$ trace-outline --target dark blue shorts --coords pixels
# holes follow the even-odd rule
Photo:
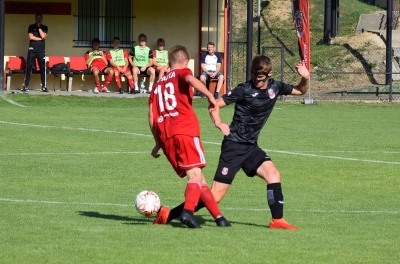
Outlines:
[[[207,82],[210,78],[210,77],[206,72],[202,72],[201,75],[205,76]],[[218,79],[219,76],[222,75],[219,71],[215,76],[214,79]],[[207,71],[210,72],[216,72],[214,71]]]

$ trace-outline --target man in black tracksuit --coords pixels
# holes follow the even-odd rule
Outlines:
[[[48,27],[42,24],[42,20],[43,18],[42,14],[36,14],[35,19],[36,23],[29,26],[28,30],[28,34],[30,41],[27,58],[27,65],[24,83],[22,90],[24,92],[29,92],[29,87],[30,75],[33,67],[35,67],[35,61],[37,58],[40,69],[42,92],[48,92],[47,88],[46,77],[46,65],[45,56],[46,58],[45,49],[45,38],[47,37]]]

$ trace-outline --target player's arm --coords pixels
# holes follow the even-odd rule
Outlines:
[[[211,119],[214,123],[215,127],[221,130],[221,132],[225,135],[229,135],[230,131],[229,125],[226,124],[221,122],[220,115],[220,108],[222,108],[227,105],[221,97],[216,100],[217,107],[214,110],[210,111],[210,115]]]
[[[296,68],[298,73],[302,78],[298,85],[294,86],[292,91],[291,95],[302,95],[306,93],[308,89],[309,83],[310,74],[306,66],[304,61],[301,61],[300,63],[296,65]]]
[[[158,137],[155,132],[154,129],[154,123],[152,108],[152,104],[150,104],[149,107],[149,111],[148,118],[150,129],[152,133],[153,137],[155,141],[155,145],[153,149],[152,150],[151,155],[156,158],[158,158],[160,155],[158,152],[160,148],[160,143]]]
[[[208,99],[210,105],[209,108],[211,112],[216,106],[216,102],[214,97],[209,91],[205,85],[199,80],[192,75],[188,75],[185,77],[185,81],[191,86],[198,91],[205,95]]]
[[[44,28],[42,29],[42,25],[40,26],[38,31],[41,38],[41,39],[45,39],[47,36],[47,30],[42,30],[44,29],[46,28]]]

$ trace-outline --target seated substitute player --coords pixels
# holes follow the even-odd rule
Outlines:
[[[215,125],[225,136],[221,146],[221,153],[211,190],[217,202],[221,201],[227,192],[237,172],[242,169],[248,177],[257,176],[266,181],[266,187],[267,201],[272,215],[272,219],[269,224],[269,228],[278,228],[292,230],[297,230],[298,228],[289,224],[283,217],[283,206],[284,202],[280,180],[280,174],[269,156],[259,147],[257,142],[260,133],[272,111],[279,95],[302,95],[306,93],[310,74],[303,61],[296,65],[297,72],[302,78],[298,85],[294,86],[272,79],[271,62],[267,56],[257,55],[252,61],[251,72],[253,79],[239,85],[227,94],[217,99],[217,107],[210,113]],[[159,219],[159,224],[165,224],[178,217],[183,208],[182,204],[170,210],[161,208],[156,219]],[[235,111],[230,126],[221,122],[219,115],[219,109],[235,102]],[[195,211],[205,206],[200,201]]]
[[[108,67],[108,63],[107,59],[106,52],[104,52],[99,50],[100,41],[97,37],[92,40],[92,44],[93,50],[88,50],[85,56],[86,63],[91,70],[92,74],[94,75],[95,85],[94,93],[98,93],[99,91],[108,93],[110,92],[107,87],[112,80],[114,72],[113,69]],[[100,83],[99,73],[107,74],[107,76],[102,89]]]
[[[163,77],[166,72],[168,72],[169,68],[168,63],[168,51],[164,49],[165,45],[165,41],[162,37],[157,40],[157,44],[158,50],[153,50],[153,58],[154,66],[155,70],[158,75],[159,79]]]
[[[169,55],[169,60],[171,67],[170,72],[160,79],[159,79],[150,95],[149,102],[149,124],[156,143],[151,153],[153,157],[157,158],[160,156],[157,152],[161,149],[180,178],[187,176],[188,180],[184,194],[185,200],[182,210],[179,216],[181,222],[190,228],[200,228],[200,227],[193,215],[194,210],[199,201],[201,201],[214,218],[217,225],[223,227],[231,225],[221,213],[217,204],[206,182],[202,169],[206,164],[204,156],[204,151],[200,137],[200,129],[199,122],[192,106],[193,94],[192,86],[207,96],[210,104],[210,109],[214,108],[216,103],[214,97],[201,82],[194,77],[190,69],[187,68],[189,57],[188,53],[185,47],[177,45],[171,48]],[[162,207],[159,211],[169,211],[166,207]],[[154,224],[161,220],[156,218]]]
[[[147,38],[145,34],[140,34],[138,38],[139,44],[132,49],[130,53],[129,61],[132,67],[132,71],[134,83],[134,90],[130,89],[130,93],[139,93],[138,82],[138,74],[146,74],[150,76],[148,90],[150,93],[154,83],[155,77],[155,69],[152,67],[153,63],[153,53],[151,49],[147,45]],[[145,93],[142,89],[140,92]]]
[[[216,79],[218,80],[216,90],[214,94],[215,99],[217,99],[219,95],[220,90],[222,86],[224,78],[220,71],[222,60],[221,56],[219,53],[215,51],[215,45],[212,41],[207,44],[207,52],[203,53],[200,60],[202,72],[201,71],[200,80],[205,84],[210,78],[212,79]]]
[[[108,53],[107,54],[107,58],[110,64],[113,68],[115,78],[119,91],[120,94],[123,94],[123,92],[121,84],[120,75],[127,77],[130,89],[133,89],[134,87],[132,75],[129,68],[128,67],[129,63],[128,58],[128,54],[126,50],[120,48],[120,38],[118,37],[114,37],[113,42],[113,49],[110,49]]]

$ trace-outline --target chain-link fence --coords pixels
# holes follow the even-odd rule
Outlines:
[[[323,33],[323,28],[311,31],[311,70],[310,89],[303,97],[285,96],[282,100],[302,100],[310,98],[314,100],[353,100],[362,101],[375,100],[400,102],[400,53],[393,52],[392,73],[392,87],[387,85],[389,76],[386,72],[386,44],[383,36],[373,33],[349,34],[343,37],[339,37],[330,44],[322,43]],[[256,55],[258,45],[261,45],[261,53],[269,57],[273,65],[273,78],[296,85],[300,79],[296,72],[295,66],[299,60],[297,39],[294,27],[268,28],[268,24],[261,32],[260,44],[257,43],[257,28],[253,33],[253,55]],[[240,83],[246,81],[247,28],[233,28],[229,45],[230,62],[227,80],[228,89],[233,89]]]

